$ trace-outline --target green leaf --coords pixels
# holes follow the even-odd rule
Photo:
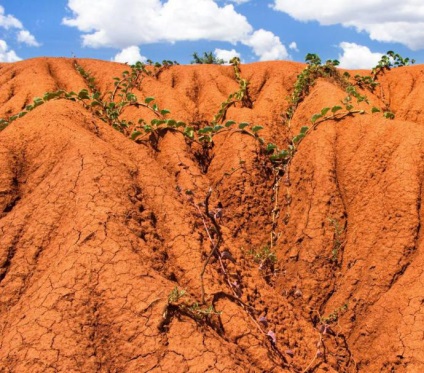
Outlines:
[[[302,128],[301,126],[300,133],[302,134],[306,134],[306,133],[309,129],[309,127],[307,126],[303,126]]]
[[[275,144],[271,143],[269,143],[268,145],[267,143],[266,150],[268,153],[270,152],[272,152],[278,147]]]
[[[29,111],[33,110],[34,106],[32,105],[27,105],[25,108],[25,110]]]
[[[316,114],[314,114],[311,119],[311,122],[314,124],[318,119],[322,117],[322,114],[318,113]]]
[[[249,125],[249,123],[243,122],[239,124],[239,129],[243,129]]]
[[[158,111],[158,105],[155,103],[152,107],[154,111]]]
[[[59,96],[59,94],[55,92],[46,92],[43,96],[43,101],[48,101],[55,98]]]
[[[184,135],[190,138],[191,139],[195,138],[194,137],[194,129],[191,127],[186,127],[184,130]]]
[[[340,106],[333,106],[331,110],[332,113],[336,113],[338,111],[342,109],[342,107]]]
[[[71,98],[72,97],[77,96],[77,94],[75,92],[71,91],[72,92],[65,93],[65,97],[67,98]]]
[[[257,125],[258,126],[254,126],[251,128],[252,132],[256,134],[256,133],[264,128],[264,127]]]
[[[384,117],[388,119],[392,119],[391,120],[395,118],[395,117],[394,113],[393,113],[389,111],[385,111],[383,114]]]
[[[305,136],[304,134],[299,134],[293,138],[292,141],[295,144],[299,143]]]
[[[213,131],[213,128],[211,126],[207,126],[203,128],[198,131],[199,135],[200,134],[208,133]]]
[[[380,112],[382,111],[378,108],[374,106],[373,108],[372,106],[371,112],[373,113]]]
[[[179,127],[186,127],[186,123],[181,121],[178,121],[176,125],[177,129]]]
[[[94,100],[96,101],[92,101],[90,105],[92,106],[90,107],[99,106],[103,107],[102,103],[100,101]]]
[[[165,116],[165,115],[170,113],[170,110],[167,109],[163,109],[160,111],[161,115]]]
[[[281,158],[286,158],[289,154],[290,153],[286,150],[285,149],[281,150],[279,154]]]
[[[136,102],[137,100],[136,94],[135,96],[133,93],[129,92],[126,95],[126,99],[131,102]]]
[[[82,89],[78,94],[78,98],[82,100],[85,99],[90,99],[89,93],[87,89]]]
[[[167,119],[167,123],[166,121],[168,127],[173,127],[173,128],[177,126],[177,122],[173,119],[169,119],[168,121]]]
[[[27,114],[27,111],[23,111],[18,114],[18,118],[20,118]]]
[[[142,132],[140,131],[134,131],[131,135],[131,140],[134,140],[141,135],[142,135]]]
[[[327,108],[323,108],[321,111],[321,115],[324,116],[325,116],[330,109],[329,107],[325,107]]]
[[[34,107],[36,107],[44,103],[43,99],[42,99],[38,97],[36,97],[36,99],[35,97],[33,101],[34,103]]]
[[[9,121],[4,119],[0,119],[0,131],[5,129],[9,124]]]
[[[159,126],[166,123],[168,121],[164,120],[156,120],[156,126]]]
[[[217,125],[213,127],[213,132],[215,132],[215,133],[219,131],[224,128],[224,126],[218,125]]]
[[[228,121],[223,125],[228,128],[229,127],[236,123],[235,121],[231,120]]]
[[[146,97],[144,101],[147,105],[148,104],[156,99],[153,97]]]

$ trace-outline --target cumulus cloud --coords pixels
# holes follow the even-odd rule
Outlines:
[[[121,52],[117,53],[113,59],[113,61],[118,62],[125,63],[134,64],[139,61],[142,62],[146,62],[147,58],[141,55],[139,46],[129,46],[131,47],[124,48]]]
[[[251,0],[227,0],[233,2],[239,5],[240,4],[246,3],[250,1]]]
[[[224,60],[225,63],[228,63],[233,57],[237,57],[240,58],[240,53],[238,53],[235,49],[227,50],[216,48],[218,49],[215,49],[214,53],[217,58],[220,59]]]
[[[254,53],[258,56],[260,61],[274,60],[281,59],[285,59],[289,57],[289,56],[285,47],[281,42],[278,36],[275,35],[271,32],[263,29],[259,29],[253,33],[250,37],[242,42],[244,44],[251,47]]]
[[[18,29],[22,29],[23,27],[22,23],[16,18],[14,16],[10,15],[5,15],[5,11],[3,6],[0,5],[0,27],[5,28],[6,30],[15,28]]]
[[[339,54],[340,67],[350,69],[367,69],[371,68],[376,65],[381,58],[383,54],[381,53],[372,52],[368,47],[356,44],[356,43],[343,42],[338,46],[343,50],[343,54]]]
[[[19,61],[22,59],[21,58],[17,56],[15,52],[13,50],[9,50],[7,43],[3,40],[0,40],[0,62],[14,62]]]
[[[40,46],[40,43],[38,43],[34,36],[28,31],[26,30],[22,30],[18,32],[17,38],[18,42],[26,44],[30,46]]]
[[[289,45],[289,49],[293,50],[297,52],[299,51],[297,45],[297,43],[293,41],[293,43],[292,41]]]
[[[63,24],[76,27],[83,32],[83,45],[91,47],[112,47],[125,48],[131,45],[137,45],[164,41],[173,42],[184,40],[198,40],[202,39],[226,41],[234,43],[245,37],[252,31],[252,27],[244,16],[236,12],[232,4],[220,7],[212,0],[169,0],[163,4],[160,0],[92,0],[88,5],[86,0],[68,0],[68,7],[73,13],[73,17],[64,19]]]
[[[122,49],[137,45],[160,42],[168,42],[206,40],[222,41],[234,44],[241,43],[252,48],[253,52],[262,60],[279,59],[288,57],[286,49],[278,37],[269,31],[261,30],[255,31],[247,20],[245,16],[236,11],[233,4],[227,4],[220,7],[215,0],[170,0],[166,1],[154,0],[91,0],[89,4],[84,0],[68,0],[68,6],[73,16],[63,19],[63,24],[76,28],[82,32],[82,42],[84,46],[96,48],[105,47],[110,47]],[[232,0],[239,4],[247,1],[241,0]]]
[[[340,24],[347,27],[354,27],[358,31],[364,31],[368,33],[371,39],[386,42],[398,42],[403,44],[414,50],[424,49],[424,2],[420,0],[358,0],[354,1],[348,0],[327,0],[324,8],[321,2],[314,0],[274,0],[274,9],[288,14],[297,20],[304,21],[317,21],[322,25],[329,25]]]
[[[12,29],[20,30],[17,33],[17,42],[22,43],[32,46],[38,46],[40,45],[35,38],[29,31],[24,28],[22,23],[16,18],[12,15],[5,15],[5,11],[4,7],[0,6],[0,27],[7,30]]]

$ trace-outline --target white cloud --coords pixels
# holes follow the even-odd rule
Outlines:
[[[169,42],[203,40],[225,41],[233,44],[241,43],[252,48],[254,53],[262,60],[281,59],[288,57],[287,51],[280,39],[271,32],[263,30],[254,31],[244,15],[237,13],[232,4],[220,6],[213,0],[170,0],[166,1],[154,0],[91,0],[89,6],[86,0],[68,0],[68,7],[73,13],[72,17],[62,19],[64,24],[76,28],[83,33],[82,38],[84,46],[96,48],[105,47],[110,47],[122,49],[133,46],[159,42]],[[246,0],[232,0],[238,4]]]
[[[146,57],[142,56],[140,52],[140,48],[137,46],[131,46],[124,49],[120,52],[116,54],[113,60],[113,61],[118,62],[125,63],[134,64],[139,61],[142,62],[146,62]]]
[[[327,0],[324,7],[321,2],[314,0],[274,0],[274,9],[288,14],[294,18],[301,21],[317,21],[322,25],[329,25],[340,24],[347,27],[354,27],[359,31],[364,31],[368,33],[371,39],[386,42],[398,42],[403,44],[414,50],[416,50],[424,48],[424,2],[421,0],[358,0],[353,1],[349,0]]]
[[[227,50],[216,48],[218,49],[215,49],[214,53],[217,58],[220,59],[224,60],[225,63],[228,63],[233,57],[237,57],[240,58],[240,53],[238,53],[235,49]]]
[[[253,33],[250,37],[242,42],[244,44],[248,46],[252,47],[254,53],[259,57],[260,61],[274,60],[281,59],[287,59],[289,56],[285,47],[281,42],[278,36],[274,35],[272,32],[260,29]]]
[[[381,58],[383,54],[379,53],[371,52],[369,48],[365,46],[359,45],[354,43],[342,42],[339,46],[343,51],[342,55],[339,54],[340,67],[350,69],[369,69],[376,65]]]
[[[73,11],[73,17],[64,19],[63,24],[76,27],[83,32],[83,45],[91,47],[106,47],[125,48],[129,46],[163,41],[174,42],[182,40],[198,40],[203,39],[225,41],[234,43],[244,38],[252,31],[252,27],[244,16],[236,12],[233,5],[227,5],[220,7],[212,0],[169,0],[163,4],[160,0],[92,0],[88,5],[86,0],[68,0],[68,7]]]
[[[40,45],[32,34],[24,28],[22,24],[18,19],[11,15],[5,15],[4,7],[0,6],[0,27],[1,27],[7,30],[11,29],[15,29],[20,30],[17,34],[17,41],[20,43],[24,43],[30,46],[40,46]]]
[[[7,29],[7,30],[13,28],[22,29],[23,27],[22,23],[12,15],[5,15],[4,12],[4,7],[0,6],[0,27]]]
[[[35,38],[29,31],[25,30],[20,30],[17,36],[17,38],[18,42],[28,44],[26,45],[33,46],[40,46],[40,43],[37,42]]]
[[[233,2],[239,5],[240,4],[246,3],[250,1],[251,0],[227,0]]]
[[[3,40],[0,40],[0,62],[14,62],[19,61],[22,59],[21,58],[17,56],[15,52],[13,50],[9,50],[7,43]]]
[[[293,43],[292,41],[289,45],[289,49],[293,50],[297,52],[299,51],[298,46],[297,48],[297,43],[293,41]]]

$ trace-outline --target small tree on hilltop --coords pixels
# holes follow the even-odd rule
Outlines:
[[[193,64],[223,64],[226,62],[222,59],[220,59],[215,56],[214,56],[213,52],[205,52],[203,53],[203,57],[200,57],[196,51],[194,54],[193,52],[193,60],[190,62]]]

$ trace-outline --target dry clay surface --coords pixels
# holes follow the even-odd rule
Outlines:
[[[252,137],[232,130],[217,135],[208,159],[178,133],[165,131],[154,147],[133,142],[95,116],[78,102],[60,99],[41,105],[0,132],[0,372],[424,372],[424,250],[421,227],[424,172],[424,66],[396,68],[380,76],[376,93],[366,92],[370,103],[365,114],[323,122],[303,140],[287,171],[280,180]],[[251,107],[231,106],[226,118],[262,125],[264,139],[282,146],[323,107],[337,105],[347,94],[335,83],[320,78],[299,106],[288,129],[280,115],[288,108],[287,97],[304,65],[285,61],[241,65],[241,76],[249,80]],[[196,125],[210,121],[228,95],[238,89],[232,66],[198,66],[171,66],[156,77],[147,77],[136,94],[140,100],[153,95],[161,108],[170,108],[172,117]],[[0,64],[0,118],[15,114],[49,90],[78,91],[88,86],[69,59],[40,58],[11,64]],[[211,246],[208,234],[214,231],[204,211],[205,199],[211,186],[210,210],[222,203],[222,216],[219,220],[223,241],[220,250],[228,250],[236,260],[225,260],[230,280],[239,288],[239,297],[232,292],[216,258],[205,269],[205,308],[211,305],[221,314],[197,318],[176,304],[168,305],[168,296],[175,287],[187,292],[180,302],[201,304],[201,272]],[[128,68],[122,64],[82,59],[77,62],[94,76],[98,90],[105,92],[113,88],[113,78]],[[270,273],[259,267],[251,253],[269,244],[272,231],[277,239],[274,248],[278,261]],[[124,113],[129,119],[153,118],[149,109],[131,107]],[[396,119],[384,119],[381,113],[371,114],[371,106],[389,105]]]

